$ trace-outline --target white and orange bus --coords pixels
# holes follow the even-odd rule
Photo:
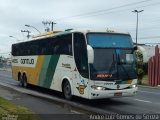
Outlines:
[[[136,66],[133,43],[131,37],[128,33],[123,33],[106,30],[107,31],[95,31],[89,30],[81,31],[72,30],[68,31],[60,32],[57,33],[44,35],[25,42],[17,43],[12,45],[12,71],[13,79],[20,81],[20,85],[25,87],[30,84],[54,90],[58,91],[63,92],[66,99],[71,99],[73,95],[89,99],[98,99],[114,97],[128,96],[132,96],[136,94],[137,90],[137,81]]]

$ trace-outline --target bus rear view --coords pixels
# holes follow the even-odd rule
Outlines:
[[[90,79],[92,82],[90,94],[90,99],[96,99],[112,97],[129,96],[135,95],[137,91],[137,79],[136,66],[136,62],[133,43],[129,34],[111,33],[97,33],[93,32],[95,33],[89,33],[85,36],[87,36],[88,46],[90,48],[89,52],[94,54],[92,55],[88,55],[88,59],[92,59],[92,62],[89,63],[90,73]]]

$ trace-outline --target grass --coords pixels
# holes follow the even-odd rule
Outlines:
[[[148,80],[148,75],[144,75],[143,80]]]
[[[39,120],[38,116],[30,110],[26,108],[15,104],[10,102],[11,101],[9,101],[5,99],[0,97],[0,119],[8,119],[6,118],[10,119],[7,117],[11,117],[12,119],[15,118],[15,120]]]
[[[148,75],[144,75],[142,81],[142,85],[149,85],[148,80]]]

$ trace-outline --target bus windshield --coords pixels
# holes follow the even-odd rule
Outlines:
[[[109,33],[111,34],[105,33],[91,33],[87,34],[88,41],[91,46],[94,47],[114,47],[125,48],[123,47],[128,48],[132,48],[133,46],[132,42],[131,41],[131,37],[129,35],[121,34],[113,34]]]
[[[106,34],[98,33],[90,33],[92,34],[87,34],[88,44],[92,46],[94,50],[94,63],[92,64],[90,64],[90,71],[91,75],[90,75],[92,80],[116,80],[124,80],[135,79],[137,76],[136,71],[135,56],[133,52],[133,46],[131,38],[129,35],[113,34],[104,33]]]

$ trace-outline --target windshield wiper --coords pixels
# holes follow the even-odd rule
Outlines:
[[[119,77],[119,68],[118,70],[119,65],[120,65],[127,76],[129,80],[130,77],[128,73],[124,67],[124,66],[122,65],[126,63],[121,64],[123,63],[120,62],[120,51],[118,49],[116,52],[117,60],[116,58],[117,65],[117,69],[118,79]]]
[[[109,70],[109,74],[110,72],[113,76],[113,73],[115,73],[117,77],[115,78],[118,79],[118,71],[117,73],[118,70],[116,64],[117,66],[117,61],[115,60],[115,56],[116,55],[112,54],[113,60],[111,66]],[[115,71],[117,72],[114,72]]]
[[[130,77],[128,73],[123,65],[124,64],[119,64],[122,68],[126,75],[127,75],[128,79],[130,79]]]

